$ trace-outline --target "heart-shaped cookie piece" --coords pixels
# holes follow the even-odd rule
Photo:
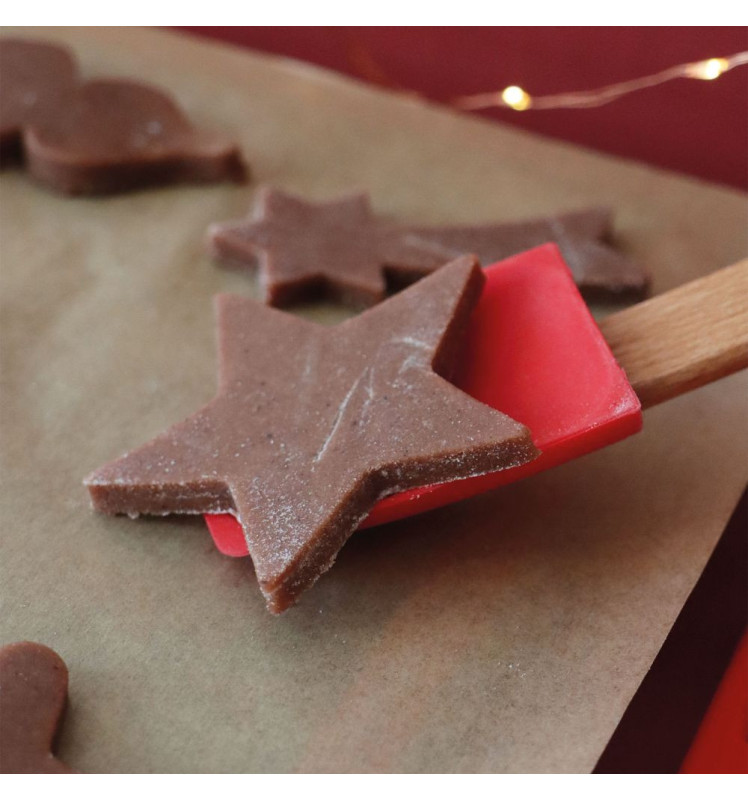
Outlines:
[[[24,128],[33,123],[42,123],[49,119],[55,119],[69,103],[78,83],[76,62],[72,54],[65,48],[46,43],[16,39],[2,38],[0,42],[0,153],[0,164],[22,161],[21,139]]]
[[[62,192],[70,194],[106,194],[148,186],[179,182],[243,181],[246,176],[246,170],[237,146],[224,137],[195,129],[174,102],[159,90],[129,80],[91,80],[80,87],[63,113],[30,126],[24,131],[23,143],[29,171],[34,178]]]

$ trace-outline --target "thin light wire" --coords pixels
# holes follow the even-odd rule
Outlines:
[[[504,90],[459,97],[453,101],[453,105],[462,110],[477,110],[492,107],[505,107],[520,111],[529,109],[538,110],[546,110],[562,108],[591,108],[609,103],[625,95],[681,78],[708,80],[715,79],[738,66],[748,64],[748,50],[722,58],[715,58],[673,66],[655,74],[602,87],[597,89],[534,97],[519,87],[515,86],[508,87]]]

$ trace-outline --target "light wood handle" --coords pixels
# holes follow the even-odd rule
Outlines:
[[[653,406],[748,366],[748,258],[738,263],[610,316],[601,321],[600,327],[616,358],[625,371],[644,408]]]

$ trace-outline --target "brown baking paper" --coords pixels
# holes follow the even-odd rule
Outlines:
[[[577,462],[467,502],[354,536],[334,566],[292,611],[277,619],[266,612],[249,563],[217,553],[200,518],[136,521],[93,514],[80,480],[90,471],[192,412],[213,396],[216,368],[212,295],[218,291],[255,292],[250,279],[214,268],[201,244],[208,223],[244,215],[260,181],[321,199],[359,188],[370,189],[376,211],[423,223],[506,220],[603,203],[615,205],[621,247],[650,267],[658,293],[746,255],[745,197],[731,191],[589,152],[366,87],[310,67],[151,30],[37,29],[23,34],[68,42],[78,53],[85,76],[136,76],[170,89],[199,126],[229,133],[242,143],[255,175],[251,186],[172,187],[105,199],[72,199],[53,195],[16,170],[0,176],[0,246],[2,286],[2,498],[0,642],[33,639],[57,649],[71,671],[70,705],[59,756],[78,770],[111,772],[356,771],[587,771],[592,769],[704,566],[746,482],[746,375],[735,376],[647,412],[643,434]],[[344,314],[324,308],[308,312],[329,321]]]

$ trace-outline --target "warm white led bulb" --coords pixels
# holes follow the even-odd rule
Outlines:
[[[509,86],[503,90],[501,97],[504,104],[518,111],[523,111],[530,107],[532,102],[531,97],[521,88],[517,86]]]
[[[689,77],[705,80],[712,80],[717,78],[730,68],[727,59],[723,58],[712,58],[707,60],[689,65],[688,70]]]

